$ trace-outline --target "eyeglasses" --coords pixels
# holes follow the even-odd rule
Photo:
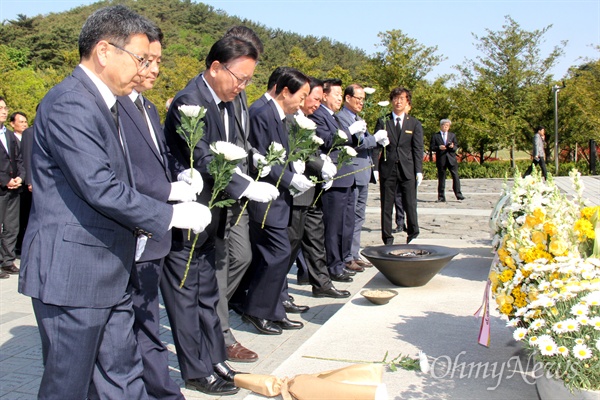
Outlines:
[[[252,78],[246,79],[242,79],[240,78],[234,73],[224,64],[222,64],[224,69],[228,71],[237,81],[238,83],[237,87],[247,86],[251,84],[252,82]]]
[[[109,42],[109,44],[118,49],[127,53],[134,58],[139,62],[138,67],[139,70],[144,70],[148,68],[150,66],[151,62],[146,60],[138,55],[121,47]]]
[[[0,106],[0,111],[6,111],[8,112],[10,110],[9,107],[5,106]]]
[[[351,95],[351,97],[356,99],[356,100],[360,102],[364,102],[365,100],[365,98],[363,97],[357,97],[353,95]]]

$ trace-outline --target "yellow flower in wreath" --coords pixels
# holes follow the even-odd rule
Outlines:
[[[510,281],[514,276],[514,271],[510,269],[505,269],[500,275],[499,280],[504,283]]]
[[[531,235],[531,239],[536,245],[539,244],[543,244],[547,236],[544,232],[535,230]]]
[[[584,218],[581,218],[575,222],[574,229],[579,235],[579,239],[582,240],[586,238],[593,239],[595,238],[595,233],[593,224],[588,220]]]
[[[560,239],[552,239],[549,246],[549,250],[552,255],[557,256],[562,256],[567,255],[568,248],[567,247],[566,243]]]
[[[543,226],[544,233],[551,236],[555,235],[557,233],[557,229],[555,225],[554,224],[550,222],[546,222]]]

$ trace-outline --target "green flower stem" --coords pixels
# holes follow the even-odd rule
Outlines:
[[[237,219],[234,225],[235,226],[238,224],[242,216],[242,215],[246,208],[248,204],[249,200],[247,199],[244,204]],[[261,164],[258,170],[258,174],[255,180],[255,182],[259,180],[261,174],[263,169],[263,165]]]
[[[368,166],[358,170],[354,171],[338,176],[337,175],[331,179],[332,181],[338,179],[355,174],[356,173],[363,171],[372,167],[373,166]],[[317,203],[324,191],[322,188],[312,205],[313,208]],[[327,182],[324,180],[322,181],[317,181],[314,183],[322,183]]]
[[[379,364],[388,366],[392,371],[396,371],[398,367],[409,371],[420,370],[419,364],[419,360],[411,357],[399,355],[399,356],[387,362],[387,351],[386,355],[382,361],[362,360],[331,358],[315,356],[301,356],[305,358],[328,361],[335,361],[348,363],[375,364]]]
[[[289,159],[284,163],[282,171],[279,177],[275,186],[277,188],[278,188],[281,181],[286,168],[290,161]],[[264,229],[264,227],[268,213],[272,203],[272,201],[270,201],[265,212],[262,222],[261,229]]]
[[[181,282],[180,283],[180,289],[182,288],[187,278],[195,247],[196,244],[199,236],[199,233],[195,235],[190,252],[187,263],[186,264],[186,268],[184,272],[184,275]],[[188,230],[188,234],[190,231],[192,230]]]

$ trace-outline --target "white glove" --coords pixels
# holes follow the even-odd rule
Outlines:
[[[297,160],[292,162],[293,167],[295,172],[299,174],[304,174],[305,170],[305,162],[301,160]]]
[[[385,147],[389,145],[390,144],[389,137],[388,139],[387,137],[383,139],[381,143],[379,143],[381,146]]]
[[[314,183],[309,179],[303,175],[299,174],[294,174],[291,183],[292,186],[300,192],[304,192],[314,186]]]
[[[323,184],[322,188],[325,192],[326,191],[332,187],[333,181],[334,180],[328,180]]]
[[[321,170],[321,174],[324,180],[331,180],[337,173],[337,167],[331,162],[325,161]]]
[[[260,176],[262,178],[268,175],[269,175],[270,171],[271,171],[271,167],[267,165],[267,162],[265,157],[258,153],[254,153],[252,157],[253,161],[253,165],[258,169],[262,166],[262,168]]]
[[[203,231],[210,223],[212,218],[210,210],[205,206],[196,202],[188,202],[184,203],[180,203],[173,205],[173,214],[170,226],[183,229],[192,229],[196,233]]]
[[[241,197],[246,197],[250,200],[258,202],[265,203],[276,199],[279,195],[279,190],[273,185],[269,183],[265,182],[255,181],[251,181],[249,185],[244,192]]]
[[[376,182],[379,182],[379,172],[377,171],[373,171],[373,172]]]
[[[197,191],[191,185],[184,181],[180,181],[176,182],[171,182],[171,190],[168,199],[168,201],[186,202],[195,201],[197,196]]]
[[[360,120],[355,122],[351,125],[348,128],[351,134],[356,135],[360,137],[361,136],[365,133],[367,129],[367,125],[366,121],[362,120]]]
[[[177,180],[186,182],[190,186],[195,189],[196,193],[201,194],[203,187],[203,181],[200,172],[195,169],[187,169],[182,172],[178,174]],[[192,170],[194,171],[192,175]]]
[[[417,184],[417,188],[422,182],[423,178],[423,174],[421,173],[417,173],[416,176]]]
[[[383,145],[382,142],[387,139],[389,144],[388,134],[386,130],[378,130],[373,136],[378,144]]]

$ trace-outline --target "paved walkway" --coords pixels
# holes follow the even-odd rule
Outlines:
[[[502,188],[503,180],[499,179],[461,180],[466,201],[454,201],[451,192],[447,193],[448,203],[435,203],[437,181],[424,181],[419,190],[418,203],[421,232],[417,242],[442,245],[459,249],[460,253],[453,262],[429,283],[421,288],[400,289],[400,295],[386,306],[372,306],[358,293],[363,287],[382,288],[391,286],[373,267],[358,275],[353,283],[338,283],[335,287],[350,290],[353,295],[350,299],[333,300],[312,298],[309,287],[296,285],[294,271],[289,275],[290,293],[296,297],[298,304],[311,305],[310,311],[297,317],[305,323],[305,328],[297,331],[287,331],[279,336],[259,335],[235,314],[231,313],[231,323],[238,341],[259,354],[259,361],[252,364],[231,363],[235,368],[247,372],[291,377],[298,373],[315,372],[347,365],[338,361],[319,360],[305,357],[316,355],[333,359],[380,360],[387,350],[392,358],[400,353],[414,355],[417,349],[423,350],[434,360],[450,360],[445,366],[458,364],[457,355],[463,362],[495,361],[497,368],[509,368],[507,361],[520,352],[500,318],[494,317],[492,323],[492,345],[489,349],[476,344],[478,321],[471,316],[479,306],[491,259],[488,218]],[[17,293],[17,277],[0,281],[0,399],[35,399],[42,372],[40,341],[30,299]],[[453,398],[457,399],[490,397],[500,399],[535,398],[535,387],[521,379],[509,379],[506,371],[485,377],[477,376],[441,375],[442,371],[435,376],[406,371],[392,372],[388,370],[384,375],[391,399],[409,398],[422,399]],[[363,246],[381,245],[379,221],[379,195],[377,186],[372,185],[363,235]],[[182,385],[167,317],[162,311],[163,339],[171,351],[172,376]],[[593,204],[600,204],[600,177],[585,177],[586,194]],[[215,398],[183,389],[187,399],[210,399]],[[242,389],[237,395],[222,397],[230,399],[257,398]],[[568,190],[568,178],[559,178],[561,186]],[[397,243],[404,243],[405,234],[398,234]]]

